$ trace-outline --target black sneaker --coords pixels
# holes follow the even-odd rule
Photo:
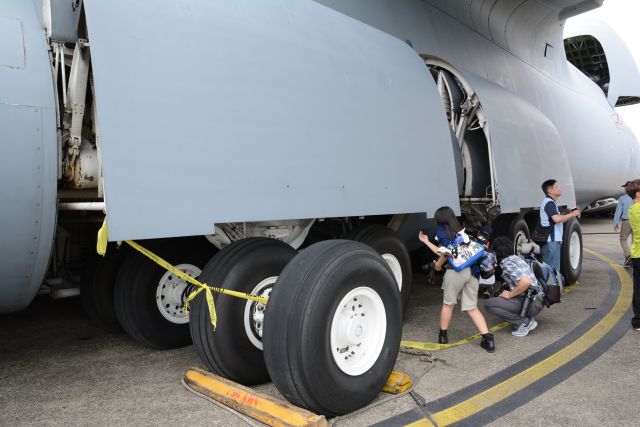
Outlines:
[[[480,344],[482,348],[486,350],[487,352],[491,353],[495,352],[495,345],[494,338],[493,334],[489,333],[482,335],[482,339]]]
[[[447,330],[440,330],[438,341],[439,344],[448,344],[449,340],[448,342]]]
[[[631,267],[632,265],[632,260],[630,256],[629,256],[625,258],[624,265],[626,267]]]

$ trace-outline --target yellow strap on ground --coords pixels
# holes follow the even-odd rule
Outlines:
[[[405,341],[401,341],[400,345],[406,347],[424,350],[434,351],[443,350],[448,348],[460,346],[468,343],[476,339],[481,337],[480,332],[457,342],[449,344],[427,343],[423,342]],[[489,332],[494,332],[501,329],[505,328],[511,324],[508,322],[503,322],[489,329]]]
[[[108,231],[106,221],[106,216],[102,225],[98,232],[96,249],[98,254],[102,256],[105,256],[107,248],[108,240]]]
[[[428,343],[424,342],[405,341],[401,341],[400,345],[405,347],[431,351],[437,351],[459,346],[466,344],[481,337],[480,333],[450,344]],[[489,332],[494,332],[510,326],[510,322],[504,322],[490,328]],[[575,282],[563,289],[562,295],[564,296],[574,290],[579,283]]]

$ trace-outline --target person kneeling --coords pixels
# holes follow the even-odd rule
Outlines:
[[[537,327],[537,321],[533,318],[543,309],[543,292],[532,269],[524,259],[518,256],[514,255],[513,242],[505,237],[498,237],[493,242],[493,248],[502,272],[503,288],[506,288],[496,297],[488,299],[485,304],[486,310],[510,322],[514,327],[512,335],[519,337],[525,336]],[[529,302],[524,300],[530,298]]]

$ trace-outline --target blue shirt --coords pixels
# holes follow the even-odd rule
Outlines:
[[[542,202],[540,206],[540,221],[541,225],[546,227],[554,224],[553,229],[552,230],[547,241],[550,242],[562,242],[563,238],[563,225],[561,222],[553,224],[552,216],[560,214],[556,203],[551,197],[546,197]]]
[[[629,220],[628,213],[630,207],[633,203],[633,199],[629,195],[625,194],[619,198],[613,219],[613,225],[617,225],[623,220]]]

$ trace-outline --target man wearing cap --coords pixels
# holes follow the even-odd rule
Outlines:
[[[621,186],[624,188],[625,193],[619,198],[613,220],[614,231],[620,233],[619,236],[620,243],[625,257],[624,264],[625,267],[631,267],[631,250],[628,241],[628,239],[632,232],[628,218],[629,207],[633,204],[633,200],[628,193],[630,181],[628,181]]]

